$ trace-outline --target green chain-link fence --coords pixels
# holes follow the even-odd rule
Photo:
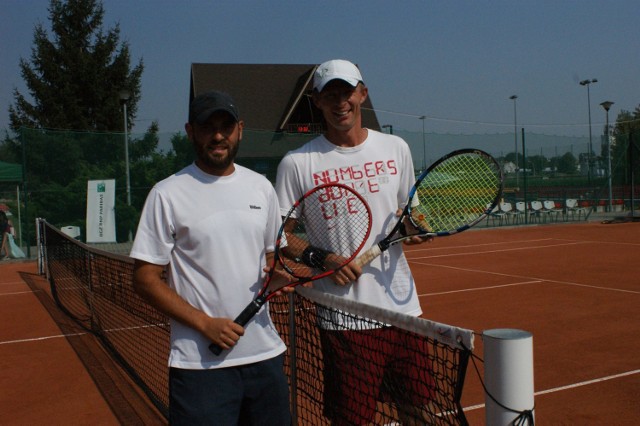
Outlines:
[[[17,232],[17,242],[26,249],[35,244],[35,217],[41,217],[57,227],[74,226],[80,227],[82,240],[86,230],[87,180],[116,179],[116,235],[119,242],[127,241],[130,232],[135,229],[144,200],[153,184],[194,161],[190,143],[184,134],[128,134],[131,205],[127,201],[125,138],[123,133],[98,133],[63,131],[51,131],[23,128],[15,137],[5,139],[0,162],[0,208],[8,210]],[[415,170],[419,171],[446,153],[459,148],[478,148],[493,154],[503,166],[505,173],[505,201],[512,203],[537,200],[552,200],[558,208],[565,208],[566,199],[574,199],[589,211],[629,211],[632,200],[638,198],[638,174],[640,136],[630,133],[612,137],[610,167],[605,137],[599,138],[595,144],[585,137],[551,136],[524,132],[514,140],[514,133],[456,135],[404,131],[390,127],[386,128],[406,140],[411,147]],[[237,162],[263,174],[274,183],[278,164],[285,153],[300,146],[317,135],[260,131],[245,129]],[[20,170],[19,179],[14,176],[3,180],[3,169]]]

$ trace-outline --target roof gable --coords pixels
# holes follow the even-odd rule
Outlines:
[[[288,131],[300,124],[310,125],[309,130],[322,126],[322,116],[311,100],[313,70],[318,66],[314,64],[216,64],[194,63],[191,67],[191,80],[189,101],[199,94],[211,90],[219,90],[227,92],[232,95],[239,108],[240,115],[245,121],[246,128],[270,131]],[[380,128],[369,96],[363,107],[363,126],[376,130]]]

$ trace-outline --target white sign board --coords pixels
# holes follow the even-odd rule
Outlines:
[[[115,179],[110,180],[98,180],[88,181],[87,202],[87,211],[86,226],[87,230],[86,243],[109,243],[116,242],[115,205]]]

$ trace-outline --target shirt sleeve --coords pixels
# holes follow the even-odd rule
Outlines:
[[[174,246],[175,238],[174,236],[175,232],[170,207],[163,201],[162,196],[154,187],[149,194],[144,206],[130,255],[130,257],[151,263],[161,265],[169,264],[171,252]]]
[[[267,219],[268,223],[266,228],[264,244],[267,252],[271,252],[275,251],[275,243],[282,221],[278,200],[275,189],[271,186],[268,196],[269,196],[269,215]]]
[[[281,161],[278,167],[275,187],[280,208],[280,214],[283,218],[287,214],[290,208],[301,195],[303,192],[300,186],[301,179],[297,178],[298,170],[291,154],[287,154]]]
[[[398,206],[402,208],[406,203],[408,197],[409,191],[413,186],[415,182],[415,173],[413,163],[413,161],[410,150],[406,142],[402,139],[401,158],[402,164],[400,168],[401,172],[400,186],[398,193]]]

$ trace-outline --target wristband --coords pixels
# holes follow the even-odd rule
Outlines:
[[[316,268],[325,271],[324,263],[329,253],[328,251],[309,245],[303,252],[301,256],[301,261],[306,265],[310,267]]]

